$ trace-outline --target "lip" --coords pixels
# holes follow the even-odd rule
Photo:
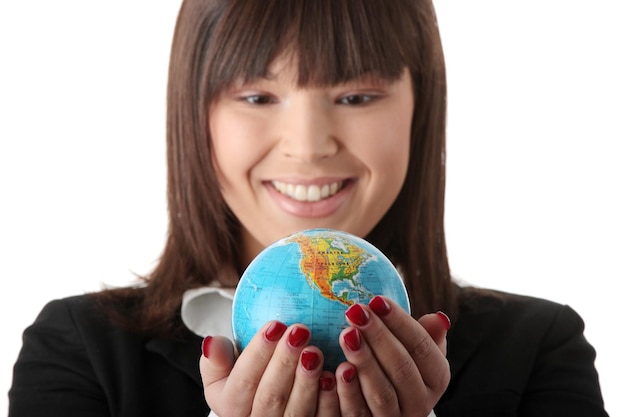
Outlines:
[[[303,218],[320,218],[330,216],[339,209],[352,191],[355,183],[354,179],[342,179],[343,183],[343,187],[334,195],[322,200],[314,202],[302,201],[298,201],[277,191],[269,180],[263,183],[270,197],[281,210],[291,215]],[[293,181],[293,183],[308,185],[316,184],[316,186],[338,181],[320,180],[306,182],[300,181]]]

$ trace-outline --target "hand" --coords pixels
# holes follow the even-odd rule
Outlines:
[[[377,296],[367,305],[352,305],[345,314],[352,327],[345,329],[340,336],[340,343],[349,363],[341,363],[336,372],[337,387],[342,415],[377,416],[428,416],[448,385],[450,378],[449,364],[446,358],[446,333],[450,326],[448,317],[441,313],[424,315],[417,321],[396,304],[388,298]]]
[[[203,354],[200,359],[200,366],[206,402],[219,417],[242,416],[278,416],[289,415],[330,417],[339,416],[339,405],[334,374],[322,370],[323,354],[316,346],[306,346],[310,338],[310,331],[303,325],[293,325],[288,328],[280,322],[273,321],[266,324],[254,337],[237,359],[235,349],[230,339],[222,337],[206,338],[203,344]]]

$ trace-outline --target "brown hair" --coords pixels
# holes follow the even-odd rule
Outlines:
[[[212,163],[207,109],[216,95],[239,78],[249,79],[265,75],[269,65],[280,54],[287,52],[297,56],[300,85],[331,85],[371,73],[390,79],[398,78],[405,67],[411,71],[415,102],[408,174],[398,198],[380,222],[366,238],[388,255],[404,275],[415,318],[438,309],[454,315],[454,291],[448,267],[444,229],[446,83],[444,61],[433,4],[428,0],[184,0],[179,13],[171,51],[168,88],[167,129],[169,232],[159,265],[146,280],[147,286],[139,290],[121,289],[106,293],[110,298],[127,300],[135,311],[131,320],[124,319],[133,329],[148,333],[170,334],[180,326],[178,315],[183,291],[210,283],[225,266],[237,268],[240,225],[222,199]],[[221,282],[233,287],[237,282]]]

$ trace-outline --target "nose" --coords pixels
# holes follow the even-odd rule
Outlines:
[[[287,107],[283,118],[279,144],[280,150],[285,156],[304,162],[315,162],[333,156],[339,150],[339,143],[333,128],[334,124],[332,118],[332,104],[327,103],[325,99],[303,93],[298,97],[293,99]]]

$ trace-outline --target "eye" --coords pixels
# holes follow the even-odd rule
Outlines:
[[[248,95],[240,98],[243,100],[251,104],[256,105],[263,105],[270,104],[275,102],[274,98],[268,95],[258,94],[254,94],[252,95]]]
[[[376,96],[372,95],[364,94],[352,94],[340,98],[338,101],[340,104],[344,104],[352,106],[357,106],[366,104],[376,99]]]

